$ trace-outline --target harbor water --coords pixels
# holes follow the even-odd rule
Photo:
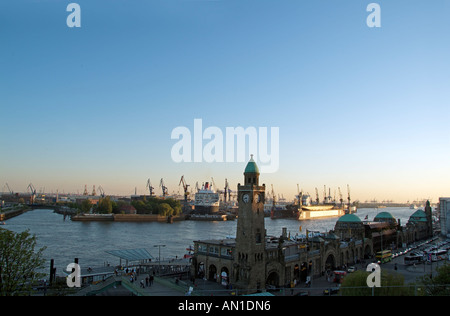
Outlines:
[[[148,250],[156,261],[161,250],[161,260],[176,258],[182,258],[187,252],[186,248],[193,245],[193,240],[216,239],[224,239],[228,236],[235,237],[237,221],[222,221],[218,222],[198,221],[181,221],[170,224],[155,222],[85,222],[71,221],[70,218],[53,212],[53,210],[37,209],[7,220],[4,228],[17,232],[28,230],[37,237],[37,247],[47,247],[43,254],[48,268],[50,264],[50,259],[54,259],[57,275],[63,275],[63,271],[68,264],[74,262],[74,258],[78,258],[81,266],[99,267],[106,264],[119,265],[119,258],[110,255],[105,251],[144,248]],[[280,236],[284,226],[290,236],[306,235],[306,230],[313,231],[326,232],[333,229],[338,218],[328,218],[303,221],[299,221],[292,219],[277,219],[273,220],[267,217],[265,223],[267,235]],[[375,209],[359,209],[356,214],[362,221],[367,217],[370,221],[380,212],[389,212],[404,225],[415,210],[407,208],[389,208]]]

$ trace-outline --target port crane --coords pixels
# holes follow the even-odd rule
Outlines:
[[[179,185],[183,184],[184,194],[184,211],[186,214],[188,207],[188,197],[189,193],[188,189],[189,185],[187,184],[186,183],[185,178],[184,180],[184,175],[183,175],[180,180]]]
[[[225,177],[224,197],[224,201],[226,204],[227,200],[227,193],[228,195],[228,200],[230,200],[231,188],[230,190],[229,185],[227,180]]]
[[[196,188],[196,192],[199,192],[200,188],[199,187],[198,181],[197,180],[195,187]]]
[[[162,188],[163,198],[164,199],[167,194],[168,196],[168,189],[165,185],[163,179],[164,178],[161,178],[160,183],[160,187]]]
[[[350,192],[350,188],[348,184],[347,183],[348,197],[348,206],[350,212],[351,203]]]
[[[7,182],[6,185],[6,186],[9,191],[11,195],[14,195],[14,193],[10,188]]]
[[[27,190],[30,189],[31,193],[30,200],[30,204],[33,204],[35,200],[36,196],[36,190],[32,183],[30,183],[27,188]]]
[[[339,201],[340,199],[340,204],[342,207],[343,203],[343,198],[340,187],[338,187],[338,190],[340,198]]]
[[[221,193],[220,189],[219,191],[217,186],[216,188],[216,185],[214,181],[213,177],[211,177],[212,182],[210,183],[212,184],[211,188],[213,191],[212,187],[214,187],[214,190],[218,193],[220,194]]]
[[[275,210],[276,200],[276,196],[273,188],[273,184],[271,184],[271,188],[272,200],[272,210]]]
[[[301,209],[302,203],[302,198],[303,194],[299,187],[299,184],[297,184],[298,197],[298,201],[299,209]]]
[[[154,196],[153,195],[153,191],[154,187],[151,185],[150,178],[149,178],[147,182],[146,188],[148,188],[149,189],[150,197]]]
[[[105,197],[105,194],[103,189],[102,186],[98,186],[98,188],[97,188],[102,198]]]

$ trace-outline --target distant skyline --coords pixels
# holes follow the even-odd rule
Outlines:
[[[450,15],[450,2],[445,0],[348,1],[252,0],[192,1],[187,0],[109,1],[74,1],[81,6],[81,28],[69,28],[66,24],[68,2],[56,0],[38,1],[7,1],[0,2],[0,189],[4,191],[7,182],[13,191],[24,192],[29,183],[48,192],[82,192],[101,185],[107,194],[130,194],[145,194],[148,177],[159,195],[159,180],[163,178],[171,193],[181,190],[178,185],[182,174],[191,187],[212,180],[222,189],[226,178],[235,191],[247,162],[175,163],[170,154],[176,140],[170,139],[173,129],[183,126],[193,130],[195,119],[202,119],[203,127],[214,126],[224,131],[228,127],[279,127],[279,171],[260,175],[260,181],[288,199],[293,199],[298,186],[313,196],[317,186],[321,199],[324,185],[332,192],[340,187],[345,199],[350,185],[352,200],[392,200],[401,202],[450,196]],[[368,28],[366,6],[371,2],[379,3],[381,8],[381,28]]]

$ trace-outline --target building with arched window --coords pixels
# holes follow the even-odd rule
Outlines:
[[[231,286],[240,293],[252,293],[275,287],[283,287],[306,281],[307,277],[320,276],[330,270],[354,264],[365,258],[372,258],[375,252],[381,249],[393,248],[417,238],[427,238],[427,216],[418,211],[410,219],[406,227],[401,227],[392,215],[386,212],[379,213],[373,221],[362,221],[356,214],[346,214],[338,219],[333,231],[321,233],[307,233],[306,238],[294,240],[288,237],[284,228],[279,237],[267,236],[264,224],[265,185],[259,185],[259,168],[251,158],[244,171],[244,185],[238,184],[238,202],[239,207],[237,223],[236,237],[217,240],[202,240],[194,241],[194,253],[191,266],[191,274],[197,278],[203,278],[220,283],[225,287]]]

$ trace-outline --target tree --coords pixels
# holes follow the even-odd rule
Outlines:
[[[92,205],[91,200],[87,199],[86,199],[82,201],[81,206],[81,211],[84,213],[89,213],[91,209]]]
[[[97,212],[101,214],[111,214],[113,208],[112,203],[109,196],[100,199],[97,205]]]
[[[376,296],[397,296],[412,295],[413,288],[404,285],[404,277],[398,273],[389,272],[384,269],[381,272],[381,287],[375,287],[373,293],[371,288],[367,286],[367,278],[371,272],[362,271],[358,271],[346,275],[342,284],[340,292],[344,296],[371,296],[372,294]]]
[[[419,283],[423,285],[425,289],[424,292],[425,295],[436,296],[446,296],[450,295],[450,264],[446,264],[436,269],[437,275],[432,276],[432,279],[430,275],[426,275],[422,277]]]
[[[44,260],[42,256],[45,246],[35,252],[36,244],[36,237],[30,235],[28,230],[21,233],[15,233],[4,229],[0,229],[0,296],[24,295],[28,295],[31,290],[33,284],[45,274],[35,272],[44,267]]]
[[[165,216],[169,216],[173,214],[174,211],[172,207],[167,203],[161,203],[159,206],[159,215]]]

